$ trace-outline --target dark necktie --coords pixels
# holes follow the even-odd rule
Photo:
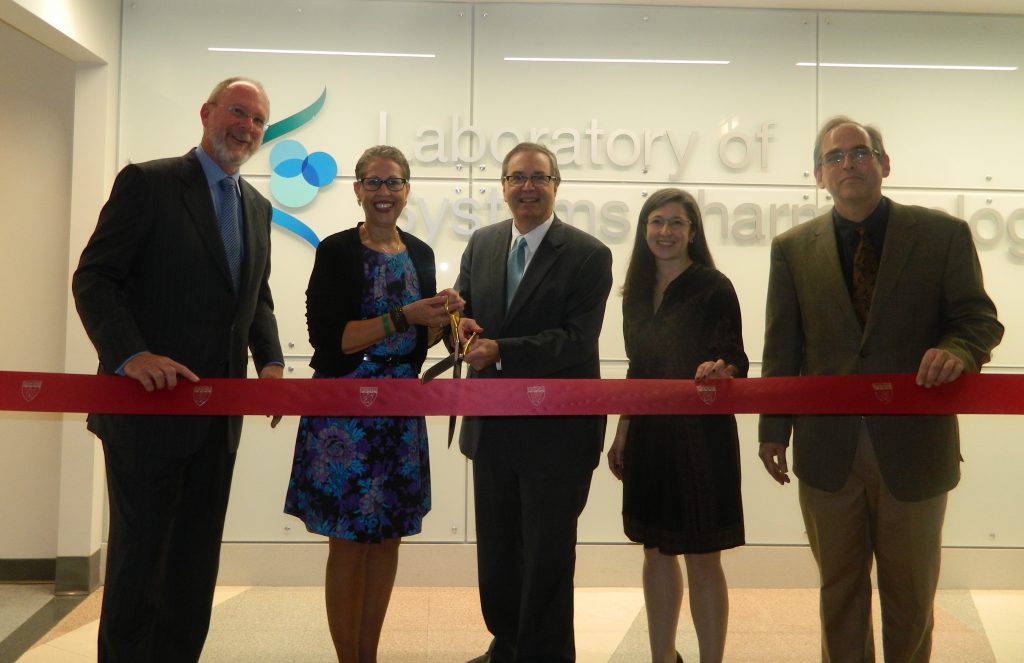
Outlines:
[[[506,309],[508,309],[525,271],[526,255],[527,244],[524,236],[520,235],[515,241],[510,252],[507,264],[507,286]]]
[[[240,282],[240,278],[242,247],[239,219],[239,204],[236,184],[231,177],[225,177],[219,183],[222,192],[218,217],[218,227],[224,246],[234,288],[238,293]]]
[[[865,227],[861,226],[856,229],[858,241],[853,258],[852,283],[852,304],[863,329],[865,325],[870,308],[878,270],[878,258],[870,237],[865,231]]]

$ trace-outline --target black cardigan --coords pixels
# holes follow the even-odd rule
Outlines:
[[[334,234],[322,240],[316,251],[315,261],[306,292],[306,316],[309,339],[314,351],[309,365],[315,370],[338,376],[352,372],[362,360],[364,351],[346,355],[341,349],[341,339],[344,328],[349,321],[365,319],[361,309],[363,261],[361,255],[362,246],[357,226]],[[436,276],[433,250],[426,243],[399,229],[399,235],[405,245],[416,270],[422,298],[436,295]],[[427,348],[427,328],[417,325],[417,343],[412,355],[418,373],[426,356]]]

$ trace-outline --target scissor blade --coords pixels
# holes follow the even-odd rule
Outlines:
[[[449,449],[451,447],[454,435],[457,416],[449,416],[448,440],[447,444]]]
[[[425,384],[443,373],[455,364],[455,352],[453,352],[448,356],[442,359],[422,373],[420,380],[421,384]]]

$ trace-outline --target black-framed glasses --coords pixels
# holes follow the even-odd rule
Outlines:
[[[527,181],[530,181],[533,185],[537,187],[545,185],[553,181],[558,181],[557,177],[550,175],[536,174],[528,176],[523,174],[508,175],[503,177],[504,181],[513,187],[523,187]]]
[[[856,164],[862,164],[874,157],[880,157],[880,150],[864,147],[857,147],[845,152],[840,150],[830,152],[824,155],[823,162],[830,167],[839,167],[843,165],[848,157]]]
[[[399,191],[405,187],[409,181],[407,178],[395,177],[390,177],[386,179],[382,179],[377,177],[371,177],[367,178],[362,178],[357,180],[363,188],[369,191],[376,191],[380,189],[382,185],[385,185],[389,191],[395,192]]]
[[[265,130],[267,122],[266,118],[259,115],[250,113],[245,109],[237,105],[232,105],[224,106],[214,102],[207,102],[213,106],[219,106],[223,108],[238,120],[242,121],[251,120],[254,126],[261,131]]]

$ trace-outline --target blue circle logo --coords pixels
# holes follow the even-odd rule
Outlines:
[[[313,201],[320,189],[329,185],[334,181],[338,171],[335,159],[326,152],[315,152],[310,155],[302,144],[294,140],[286,140],[279,143],[272,149],[269,160],[272,171],[270,185],[272,195],[282,205],[292,208],[304,207]]]

